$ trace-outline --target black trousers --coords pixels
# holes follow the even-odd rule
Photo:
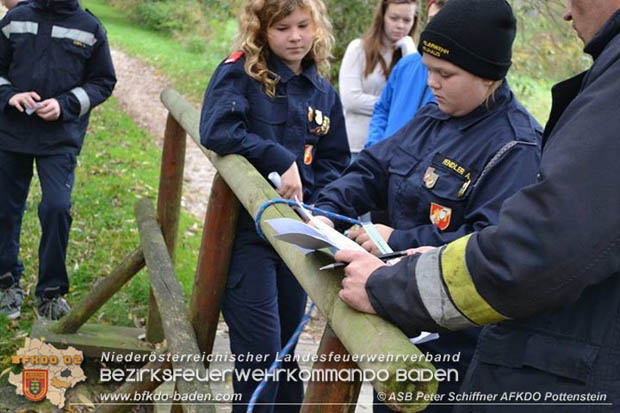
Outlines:
[[[33,174],[33,167],[35,162],[41,186],[42,198],[38,208],[38,214],[42,232],[39,248],[39,275],[35,294],[40,297],[46,288],[59,287],[61,295],[68,291],[69,283],[65,262],[70,229],[72,219],[70,215],[71,201],[71,194],[74,182],[74,173],[76,165],[76,155],[71,153],[43,156],[10,152],[0,150],[0,274],[11,272],[16,282],[20,280],[24,267],[18,258],[20,246],[20,238],[22,219]]]
[[[268,243],[258,237],[251,220],[245,211],[240,211],[239,223],[232,254],[226,291],[222,305],[222,312],[229,329],[232,354],[243,355],[269,356],[265,360],[235,361],[235,369],[239,372],[250,372],[256,370],[267,370],[279,352],[293,334],[303,317],[307,296],[301,286],[282,260]],[[262,393],[254,410],[258,413],[291,413],[299,411],[304,392],[303,383],[299,377],[299,364],[293,360],[285,360],[280,367],[285,371],[290,371],[295,379],[287,381],[287,374],[282,374],[278,380],[271,380]],[[245,412],[250,398],[260,381],[234,375],[233,380],[234,392],[243,394],[240,403],[233,405],[233,413]],[[295,346],[290,354],[294,354]]]

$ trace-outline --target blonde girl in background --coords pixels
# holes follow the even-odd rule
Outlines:
[[[319,190],[338,177],[349,162],[349,151],[341,103],[334,89],[323,76],[328,71],[333,38],[322,0],[249,0],[240,19],[239,37],[235,51],[215,71],[205,94],[200,127],[202,145],[222,155],[241,154],[265,177],[272,171],[280,173],[282,183],[278,191],[283,198],[303,200],[314,204]],[[266,371],[299,324],[305,310],[306,294],[293,275],[267,241],[257,235],[252,217],[244,210],[240,210],[226,288],[222,304],[222,311],[230,332],[231,352],[237,356],[235,366],[238,371]],[[254,412],[297,412],[303,397],[303,384],[299,377],[299,365],[292,361],[284,361],[281,367],[284,371],[263,390]],[[233,412],[244,412],[252,394],[259,383],[250,377],[246,380],[239,380],[237,375],[233,375],[234,392],[242,395],[241,401],[233,407]],[[287,380],[290,370],[294,380]]]
[[[348,46],[343,59],[339,75],[339,86],[345,111],[346,124],[350,147],[354,158],[363,149],[368,137],[368,127],[375,105],[387,81],[391,70],[401,57],[416,52],[412,36],[417,28],[417,0],[379,0],[374,16],[372,25],[366,34],[361,38],[353,40]]]

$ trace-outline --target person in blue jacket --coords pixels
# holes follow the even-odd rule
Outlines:
[[[504,201],[525,186],[535,183],[540,159],[542,128],[517,101],[504,78],[511,64],[511,48],[516,32],[516,21],[509,5],[503,0],[467,0],[467,6],[463,6],[460,0],[452,0],[432,20],[422,34],[419,49],[429,70],[428,84],[438,102],[427,105],[404,127],[394,135],[364,150],[342,177],[329,185],[320,193],[316,206],[321,209],[349,216],[357,216],[369,210],[387,209],[390,225],[376,225],[377,230],[394,251],[425,246],[438,246],[497,222],[499,211]],[[460,332],[442,334],[439,339],[420,346],[420,350],[438,354],[461,354],[459,364],[437,363],[439,368],[457,368],[462,379],[473,354],[479,329],[472,329]],[[369,251],[379,253],[364,230],[353,229],[348,234]],[[459,382],[441,382],[439,392],[445,394],[458,390]],[[439,39],[457,39],[469,48],[451,47],[448,52]],[[429,411],[449,410],[450,406],[435,405]]]
[[[584,52],[592,56],[593,62],[588,70],[552,87],[553,103],[543,137],[543,155],[536,183],[524,188],[504,202],[497,223],[438,248],[410,256],[389,267],[370,254],[344,250],[335,255],[338,260],[349,263],[345,270],[347,280],[339,296],[351,306],[361,311],[376,313],[413,336],[419,331],[453,331],[484,325],[474,357],[461,389],[464,394],[484,395],[486,399],[502,400],[502,406],[479,399],[479,404],[463,404],[455,407],[455,412],[569,412],[573,413],[618,412],[620,404],[620,312],[620,179],[617,162],[620,153],[618,96],[620,87],[620,0],[570,0],[563,15],[585,44]]]
[[[375,105],[369,125],[369,130],[365,147],[369,147],[378,142],[392,135],[400,129],[414,117],[415,113],[429,102],[434,102],[434,97],[427,83],[428,73],[422,61],[422,56],[418,53],[413,53],[402,58],[393,69],[379,99]],[[431,20],[441,9],[445,4],[447,0],[439,0],[437,1],[429,1],[427,21]]]
[[[70,309],[63,296],[69,290],[69,281],[65,263],[71,220],[70,209],[76,159],[82,146],[92,108],[110,97],[116,81],[115,74],[104,29],[98,20],[80,8],[77,0],[32,0],[10,10],[0,22],[0,195],[0,299],[0,312],[11,318],[19,317],[24,294],[19,284],[24,265],[18,260],[21,223],[35,162],[42,190],[42,198],[38,211],[42,232],[39,250],[39,275],[35,292],[40,316],[51,319],[58,319]]]
[[[333,88],[322,75],[327,70],[332,42],[325,6],[321,0],[302,0],[292,8],[287,0],[249,0],[240,19],[239,51],[234,53],[217,68],[206,90],[200,124],[201,143],[220,155],[239,154],[247,158],[265,178],[272,172],[280,173],[282,182],[277,192],[284,198],[314,203],[319,190],[338,177],[349,162],[350,156],[341,102]],[[230,343],[233,354],[269,355],[269,359],[235,360],[236,371],[266,370],[300,323],[305,308],[306,294],[294,276],[269,244],[257,235],[252,217],[243,209],[238,219],[227,284],[222,304],[222,311],[230,332]],[[303,384],[298,376],[299,366],[294,361],[285,361],[281,367],[293,373],[297,380],[288,381],[284,374],[279,381],[269,383],[259,398],[255,411],[268,412],[274,411],[273,403],[278,403],[276,411],[298,411],[303,397]],[[234,392],[243,394],[241,401],[232,408],[235,413],[244,411],[258,383],[251,377],[244,382],[233,376]]]

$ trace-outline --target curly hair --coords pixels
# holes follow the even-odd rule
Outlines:
[[[248,0],[244,10],[239,19],[239,30],[234,50],[240,50],[244,52],[246,58],[244,67],[247,74],[262,84],[268,96],[275,97],[277,84],[279,80],[279,76],[267,68],[267,59],[270,52],[267,39],[267,30],[277,22],[293,13],[298,7],[310,11],[315,29],[312,47],[309,53],[304,57],[304,61],[314,61],[320,74],[324,75],[329,71],[331,54],[334,38],[332,34],[332,26],[327,16],[326,8],[322,0]]]

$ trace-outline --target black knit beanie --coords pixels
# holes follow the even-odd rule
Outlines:
[[[477,76],[492,80],[499,80],[505,77],[511,65],[512,46],[516,33],[516,21],[511,7],[506,0],[450,0],[429,23],[421,35],[418,49],[420,54],[426,53],[448,61]]]

